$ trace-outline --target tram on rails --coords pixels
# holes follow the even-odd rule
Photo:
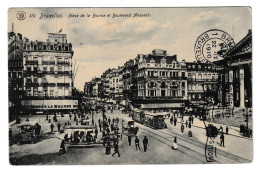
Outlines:
[[[168,112],[150,113],[152,112],[137,110],[132,110],[132,116],[133,120],[140,123],[152,128],[157,129],[162,129],[167,128],[167,126],[165,122],[165,120],[169,114]]]

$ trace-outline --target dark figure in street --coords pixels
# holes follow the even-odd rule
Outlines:
[[[140,151],[141,149],[140,150],[139,140],[137,136],[136,137],[135,142],[136,150],[138,150],[138,147]]]
[[[98,122],[100,128],[101,125],[101,120],[99,118]]]
[[[60,130],[61,124],[59,123],[57,124],[58,132],[60,132]]]
[[[148,143],[148,138],[145,136],[143,140],[144,152],[146,152]]]
[[[74,117],[74,121],[76,121],[77,120],[76,115],[75,113]]]
[[[229,129],[227,125],[226,128],[226,133],[228,136]]]
[[[46,114],[46,121],[48,121],[48,114]]]
[[[224,147],[225,147],[224,144],[224,133],[221,133],[220,139],[221,143],[220,145]]]
[[[98,131],[99,130],[95,129],[95,139],[97,139]]]
[[[177,122],[177,118],[174,118],[174,126],[176,126]]]
[[[112,121],[114,125],[115,121],[114,116],[112,120]]]
[[[70,113],[69,115],[70,121],[72,116]]]
[[[184,131],[184,126],[182,122],[181,129],[182,134]]]
[[[113,107],[111,107],[111,113],[113,113]]]
[[[175,150],[177,150],[177,137],[174,138],[173,146],[171,148]]]
[[[192,115],[191,120],[192,125],[194,121],[194,117]]]
[[[51,130],[51,134],[53,132],[54,126],[53,124],[50,125]]]
[[[120,157],[119,148],[118,144],[116,143],[114,147],[114,151],[116,151],[111,155],[114,156],[117,152],[118,156],[119,157]]]
[[[111,122],[110,116],[108,119],[109,126]]]
[[[170,118],[170,123],[173,124],[173,117]]]
[[[189,122],[188,125],[189,128],[191,128],[191,122]]]
[[[130,147],[131,146],[131,142],[132,138],[130,134],[128,137],[128,142]]]
[[[185,123],[186,127],[187,129],[188,123],[187,119]]]
[[[60,147],[59,154],[61,155],[66,153],[65,143],[65,139],[63,140],[62,141]]]

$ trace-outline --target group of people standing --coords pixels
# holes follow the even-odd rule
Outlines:
[[[148,147],[148,139],[146,135],[145,134],[143,141],[144,152],[146,152]],[[135,136],[135,141],[134,139],[136,150],[141,150],[140,145],[140,143],[139,145],[140,141],[138,137],[139,136]],[[132,140],[132,136],[130,135],[128,135],[128,140],[129,146],[131,146]]]

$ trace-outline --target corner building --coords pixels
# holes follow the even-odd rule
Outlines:
[[[140,108],[147,110],[157,110],[180,109],[184,109],[185,105],[187,102],[187,70],[186,66],[185,61],[179,62],[177,60],[177,56],[175,55],[171,56],[167,55],[167,50],[153,50],[151,54],[145,55],[138,55],[137,60],[137,97],[133,100],[136,105],[139,105]]]
[[[24,99],[21,103],[25,113],[50,113],[62,111],[70,111],[78,108],[78,101],[73,99],[72,93],[73,81],[72,66],[72,62],[73,52],[71,43],[67,43],[66,34],[48,33],[48,38],[46,42],[37,41],[30,41],[25,38],[24,41],[23,51],[24,75],[24,88],[25,94]]]

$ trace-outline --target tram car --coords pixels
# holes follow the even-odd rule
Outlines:
[[[35,143],[36,141],[40,136],[42,132],[41,130],[41,126],[37,123],[39,122],[29,122],[25,121],[27,122],[22,122],[19,126],[18,124],[19,131],[18,140],[18,144],[26,143],[30,142],[28,143]]]
[[[144,112],[134,114],[133,118],[134,120],[143,124],[154,129],[162,129],[167,128],[167,126],[165,122],[165,120],[169,114],[170,113],[166,112],[153,113],[146,111],[142,111]]]
[[[97,144],[97,140],[95,136],[95,130],[97,130],[97,126],[89,125],[79,125],[75,126],[66,126],[64,127],[65,133],[64,140],[65,138],[65,143],[67,147],[81,147],[92,146],[96,144]]]

